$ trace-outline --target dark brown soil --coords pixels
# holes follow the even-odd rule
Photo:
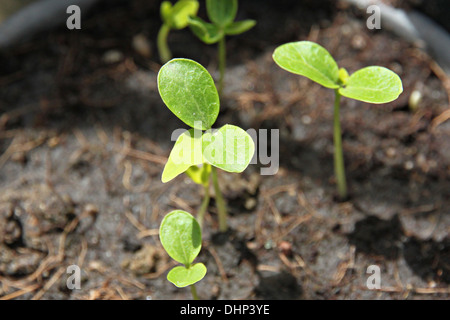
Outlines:
[[[279,1],[274,6],[273,1],[241,1],[238,19],[255,18],[259,24],[248,33],[228,39],[228,61],[226,87],[217,125],[230,122],[251,129],[280,129],[280,169],[275,176],[260,176],[259,165],[252,165],[241,175],[220,173],[230,210],[229,233],[218,234],[214,200],[206,217],[203,248],[198,260],[205,263],[209,271],[197,288],[203,299],[448,299],[450,295],[450,121],[444,121],[449,99],[439,67],[424,52],[384,31],[368,31],[363,15],[334,1]],[[184,125],[164,106],[157,91],[156,76],[160,66],[154,41],[160,24],[157,1],[132,0],[96,8],[83,20],[82,31],[54,30],[0,55],[0,297],[11,299],[190,299],[190,290],[176,288],[164,278],[172,264],[159,243],[157,232],[163,215],[176,208],[195,213],[201,201],[201,189],[182,176],[164,185],[159,179],[171,146],[171,132]],[[333,173],[332,92],[308,80],[285,72],[275,65],[270,56],[277,45],[290,41],[310,39],[326,47],[341,65],[352,72],[366,65],[385,65],[401,75],[405,92],[394,103],[378,106],[343,99],[342,116],[344,151],[351,198],[345,202],[336,201]],[[203,45],[187,29],[170,33],[170,44],[175,56],[198,60],[216,76],[216,47]],[[66,268],[75,263],[82,269],[82,290],[68,290]],[[132,39],[138,34],[146,35],[153,47],[151,58],[142,56],[133,48]],[[381,270],[381,290],[369,290],[366,285],[368,266],[377,264]],[[424,96],[417,110],[409,108],[408,98],[415,89]],[[106,58],[119,54],[114,64]]]

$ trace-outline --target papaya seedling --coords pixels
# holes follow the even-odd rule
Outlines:
[[[316,43],[308,41],[298,41],[284,44],[276,48],[273,54],[273,58],[277,65],[286,70],[292,73],[304,76],[315,82],[316,82],[327,88],[333,89],[335,93],[334,112],[334,167],[339,198],[342,200],[348,199],[348,195],[343,155],[341,130],[340,121],[340,100],[342,96],[365,102],[377,104],[387,103],[396,100],[403,90],[402,82],[399,76],[392,71],[384,67],[378,66],[369,66],[356,71],[351,75],[343,68],[339,68],[336,62],[329,52],[323,47]]]
[[[219,75],[218,89],[220,94],[222,93],[225,74],[226,62],[226,41],[225,39],[227,35],[238,35],[251,29],[256,23],[256,21],[249,19],[241,21],[234,21],[238,10],[238,0],[206,0],[206,5],[207,15],[211,23],[209,23],[197,16],[193,16],[189,17],[189,25],[193,33],[202,41],[207,44],[213,44],[218,43],[218,53]]]
[[[177,266],[170,270],[167,276],[168,281],[180,288],[190,286],[192,295],[194,300],[199,300],[195,284],[199,281],[203,279],[207,272],[206,266],[202,263],[193,263],[200,252],[202,244],[202,238],[201,229],[195,218],[187,212],[180,210],[174,210],[166,215],[161,223],[159,233],[160,240],[162,245],[170,257],[179,263],[183,264],[183,266]]]
[[[168,36],[171,30],[178,30],[186,28],[188,25],[188,17],[197,15],[199,4],[197,0],[179,0],[174,5],[169,1],[162,1],[160,8],[160,13],[163,23],[159,31],[157,38],[157,46],[161,62],[164,63],[168,62],[173,57],[168,45]]]
[[[189,59],[173,59],[161,67],[158,76],[158,90],[163,101],[166,105],[177,117],[191,128],[178,137],[166,163],[161,178],[164,183],[170,181],[182,173],[186,173],[194,182],[203,186],[205,195],[197,216],[202,226],[203,216],[208,206],[210,197],[209,193],[210,179],[213,183],[219,223],[219,230],[224,233],[227,229],[227,212],[226,203],[220,189],[217,168],[230,172],[239,173],[244,171],[249,164],[255,151],[254,143],[250,135],[242,129],[236,126],[227,124],[218,129],[212,129],[212,125],[216,122],[220,108],[219,95],[213,79],[207,70],[201,64]]]

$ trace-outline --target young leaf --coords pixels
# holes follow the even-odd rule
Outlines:
[[[347,84],[349,77],[349,75],[346,69],[344,68],[340,68],[339,71],[339,83],[344,86]]]
[[[164,248],[172,259],[189,267],[201,250],[201,229],[195,218],[190,214],[181,210],[176,210],[167,214],[162,221],[159,232],[160,240]]]
[[[194,284],[204,278],[207,271],[206,266],[202,263],[196,263],[188,268],[181,266],[174,267],[167,275],[167,279],[171,282],[176,286],[180,288],[188,286]]]
[[[198,0],[180,0],[173,5],[171,12],[171,16],[169,20],[170,21],[169,25],[174,29],[182,29],[188,26],[188,20],[189,16],[196,16],[199,6]]]
[[[202,130],[207,130],[213,125],[217,118],[220,106],[219,97],[214,81],[208,71],[198,63],[189,59],[173,59],[164,65],[160,70],[158,74],[158,88],[162,99],[167,106],[178,118],[191,127]]]
[[[401,78],[397,74],[386,68],[377,66],[373,66],[369,67],[363,68],[354,73],[348,78],[346,86],[339,89],[339,93],[344,96],[350,98],[362,101],[376,104],[387,103],[396,100],[403,90]]]
[[[252,28],[256,25],[256,20],[252,20],[248,19],[250,20],[245,20],[232,23],[225,28],[225,34],[230,35],[237,35],[245,32]]]
[[[273,56],[274,61],[282,68],[290,72],[304,76],[328,88],[335,89],[339,88],[339,71],[337,63],[328,51],[321,46],[313,42],[307,41],[298,41],[300,42],[295,42],[284,44],[275,49]]]
[[[172,13],[172,3],[169,1],[164,1],[161,3],[160,10],[160,14],[162,19],[164,23],[170,24],[170,21]]]
[[[207,13],[210,20],[215,24],[219,26],[224,27],[233,22],[237,14],[238,4],[237,0],[207,0],[206,3]]]
[[[162,174],[162,182],[165,183],[173,179],[180,174],[186,171],[192,166],[198,165],[203,163],[202,150],[202,133],[200,130],[190,129],[179,136],[173,148],[172,149]]]
[[[245,170],[249,164],[255,151],[255,148],[253,140],[250,135],[241,128],[231,125],[225,125],[214,132],[207,131],[203,136],[203,157],[208,163],[223,170],[230,172],[241,172]]]
[[[224,35],[222,31],[217,27],[213,24],[206,22],[200,18],[195,16],[196,17],[189,17],[188,22],[189,20],[189,26],[192,32],[202,41],[207,44],[213,44],[219,41]]]
[[[201,166],[196,165],[192,166],[185,172],[195,183],[207,186],[208,184],[211,171],[211,167],[210,165],[205,163]]]

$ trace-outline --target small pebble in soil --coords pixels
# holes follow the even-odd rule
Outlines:
[[[412,170],[414,168],[414,164],[413,162],[409,160],[410,161],[406,161],[404,165],[404,168],[407,170]]]
[[[105,52],[102,58],[102,61],[106,64],[114,64],[120,62],[124,59],[124,57],[123,53],[117,50],[109,50]]]
[[[152,47],[150,42],[147,37],[143,34],[138,34],[133,37],[132,44],[134,50],[142,56],[146,58],[150,58],[152,54]]]

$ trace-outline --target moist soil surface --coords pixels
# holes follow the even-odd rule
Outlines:
[[[279,171],[274,175],[260,175],[265,164],[252,164],[243,174],[219,173],[229,210],[229,231],[219,234],[214,200],[209,206],[203,230],[203,247],[198,259],[209,268],[206,277],[196,286],[201,299],[448,299],[450,295],[450,121],[445,121],[449,103],[445,77],[431,58],[421,50],[383,30],[367,30],[364,15],[336,1],[278,1],[274,6],[273,1],[241,1],[237,19],[256,18],[258,25],[243,35],[227,38],[228,64],[220,115],[215,127],[229,122],[247,129],[279,129]],[[158,2],[137,0],[98,6],[82,18],[82,30],[55,29],[0,54],[0,298],[14,299],[190,299],[190,289],[178,289],[166,280],[167,271],[174,265],[159,244],[158,229],[163,216],[175,208],[195,213],[202,201],[202,189],[183,175],[164,185],[160,177],[172,145],[172,131],[185,127],[162,103],[155,82],[160,65],[154,41],[160,25]],[[381,65],[396,71],[403,79],[404,93],[394,103],[373,105],[342,98],[341,115],[345,161],[350,197],[345,201],[337,201],[333,168],[333,92],[306,79],[277,68],[270,55],[279,44],[301,40],[312,40],[327,48],[340,65],[351,73],[367,65]],[[171,31],[169,44],[175,56],[195,59],[217,77],[216,45],[205,46],[187,30]],[[76,264],[81,268],[81,290],[67,290],[68,266]],[[381,288],[375,291],[367,286],[373,265],[380,267]],[[414,90],[423,96],[418,104],[410,104],[409,99]],[[135,44],[143,38],[149,40],[150,52]],[[276,140],[270,145],[276,162]]]

